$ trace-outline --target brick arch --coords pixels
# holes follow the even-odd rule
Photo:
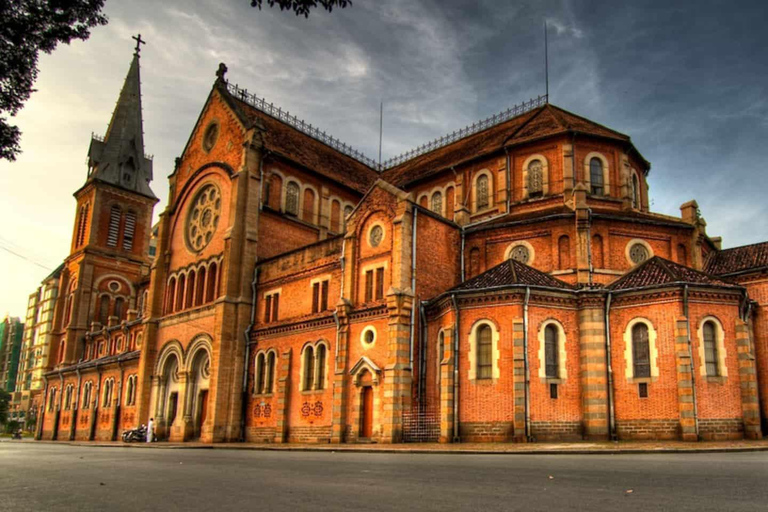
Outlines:
[[[154,375],[162,375],[163,372],[168,362],[172,356],[176,357],[179,369],[180,367],[181,369],[184,361],[184,349],[178,340],[172,340],[165,343],[161,349],[155,367]]]
[[[185,369],[188,371],[192,371],[196,359],[201,351],[205,351],[212,365],[212,339],[208,334],[200,333],[194,337],[192,342],[187,349],[184,364]]]

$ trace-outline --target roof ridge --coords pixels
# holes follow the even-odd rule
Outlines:
[[[515,262],[517,261],[512,258],[509,258],[508,260],[512,274],[514,283],[515,282],[519,282],[518,276],[517,275],[517,271],[515,267]]]
[[[652,261],[661,266],[664,271],[674,280],[680,280],[681,275],[668,265],[667,264],[668,260],[667,260],[657,255],[655,255],[646,262],[644,262],[643,266],[647,265]]]

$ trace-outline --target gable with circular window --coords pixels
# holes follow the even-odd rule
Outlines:
[[[215,121],[211,121],[207,126],[204,133],[202,140],[202,146],[205,152],[210,152],[213,148],[218,140],[219,132],[219,124]]]
[[[382,224],[380,223],[375,223],[370,227],[368,234],[368,242],[371,248],[375,248],[379,247],[384,240],[386,233]]]
[[[626,247],[625,254],[626,258],[630,265],[635,266],[643,263],[654,256],[653,250],[648,243],[643,240],[635,239],[629,242]]]
[[[218,226],[221,213],[222,200],[220,191],[214,184],[207,184],[200,189],[193,200],[188,212],[185,231],[187,244],[190,250],[194,252],[199,252],[209,244]]]

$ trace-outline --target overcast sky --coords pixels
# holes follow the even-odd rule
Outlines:
[[[0,312],[24,317],[28,295],[68,253],[75,210],[74,191],[84,182],[91,131],[103,136],[130,63],[136,32],[147,42],[142,51],[141,68],[146,152],[154,155],[154,191],[160,199],[155,216],[166,206],[167,180],[211,88],[219,61],[228,64],[228,78],[375,158],[377,152],[379,102],[384,99],[384,159],[544,92],[543,21],[549,21],[550,102],[627,134],[652,165],[650,182],[653,211],[679,216],[679,205],[693,197],[699,202],[711,236],[722,235],[726,247],[768,240],[766,193],[768,189],[768,39],[764,24],[768,16],[768,3],[761,1],[658,1],[610,2],[566,0],[486,1],[408,0],[355,0],[352,8],[312,14],[308,20],[274,9],[252,10],[249,0],[134,0],[127,2],[107,1],[108,26],[95,29],[89,41],[73,43],[41,57],[37,91],[15,120],[23,131],[23,155],[14,163],[0,162],[1,217],[0,246],[18,253],[22,258],[0,249]]]

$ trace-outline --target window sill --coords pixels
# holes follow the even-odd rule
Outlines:
[[[327,390],[323,389],[317,389],[315,390],[302,390],[301,393],[303,395],[309,396],[313,395],[322,394]]]
[[[653,382],[659,378],[656,376],[652,376],[650,377],[632,377],[627,379],[629,383],[634,384],[646,383],[649,384]]]
[[[705,376],[704,378],[705,382],[709,383],[716,384],[724,385],[727,381],[727,377],[725,376]]]

